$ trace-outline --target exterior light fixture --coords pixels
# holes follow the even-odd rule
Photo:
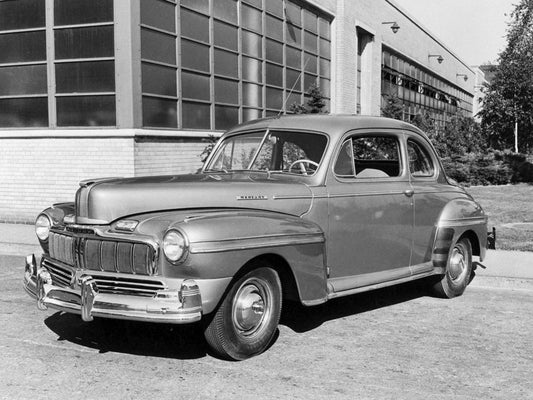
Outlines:
[[[382,24],[392,25],[390,27],[394,34],[396,34],[400,28],[396,21],[392,21],[390,22],[382,22]]]
[[[468,76],[465,74],[456,74],[456,78],[459,77],[461,77],[462,76],[465,82],[468,81]]]
[[[439,64],[442,64],[443,60],[444,62],[444,57],[443,59],[442,55],[438,54],[429,54],[428,56],[428,60],[433,57],[436,57]]]

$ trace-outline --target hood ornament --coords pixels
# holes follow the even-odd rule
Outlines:
[[[75,215],[73,214],[69,214],[64,216],[63,221],[64,224],[75,224]]]

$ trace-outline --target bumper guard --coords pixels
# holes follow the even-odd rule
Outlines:
[[[139,296],[99,292],[97,284],[91,275],[87,274],[81,276],[77,283],[80,289],[68,287],[59,287],[54,285],[49,271],[43,267],[38,268],[34,255],[29,255],[26,259],[24,282],[24,287],[29,294],[37,300],[37,307],[41,310],[51,308],[66,312],[79,314],[84,321],[92,321],[94,317],[98,317],[179,324],[199,321],[202,316],[202,301],[199,288],[195,281],[191,279],[184,280],[179,290],[159,290],[154,297],[143,297]]]

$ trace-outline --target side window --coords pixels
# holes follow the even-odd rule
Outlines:
[[[430,177],[434,175],[435,168],[432,159],[429,154],[426,148],[413,140],[409,139],[408,142],[408,152],[409,166],[410,172],[413,177]]]
[[[400,150],[400,146],[397,138],[393,136],[381,136],[374,135],[370,136],[359,136],[351,138],[344,142],[335,164],[334,168],[334,172],[337,176],[342,177],[371,178],[380,178],[395,177],[401,175]]]
[[[398,140],[394,137],[390,136],[369,136],[367,137],[357,137],[353,139],[353,147],[354,161],[357,178],[364,178],[395,177],[401,175],[400,156],[400,149]]]

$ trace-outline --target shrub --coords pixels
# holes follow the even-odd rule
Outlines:
[[[443,159],[443,165],[446,172],[449,177],[464,185],[502,185],[511,183],[514,175],[513,169],[500,156],[496,156],[496,153],[492,152],[482,153],[479,152],[475,153],[467,153],[461,156],[447,157]]]
[[[518,173],[519,182],[533,183],[533,164],[527,161],[524,161],[523,163],[519,165],[517,169]]]

